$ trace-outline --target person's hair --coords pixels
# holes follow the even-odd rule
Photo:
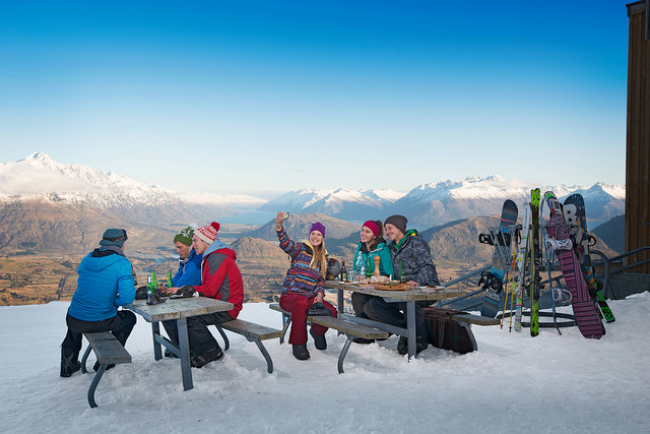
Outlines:
[[[381,220],[375,220],[375,223],[378,225],[379,229],[379,234],[374,238],[379,239],[383,239],[385,235],[384,230],[384,226]]]
[[[322,276],[324,278],[326,277],[327,267],[327,259],[326,254],[325,243],[324,238],[319,246],[312,246],[313,250],[313,259],[309,267],[313,269],[318,265]]]

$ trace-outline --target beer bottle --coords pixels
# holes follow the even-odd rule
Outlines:
[[[167,284],[168,288],[174,287],[173,286],[172,275],[171,271],[168,271],[167,280]]]
[[[407,282],[406,277],[406,273],[405,273],[403,261],[400,261],[400,268],[399,272],[400,278],[400,283],[405,283]]]
[[[151,283],[151,289],[152,295],[155,295],[158,285],[156,277],[155,272],[152,272]]]
[[[367,262],[365,269],[365,276],[366,278],[370,278],[372,275],[372,269],[370,259],[370,258],[368,255]]]
[[[342,282],[346,282],[348,280],[346,267],[345,265],[345,261],[342,261],[341,269],[340,274],[340,279]]]

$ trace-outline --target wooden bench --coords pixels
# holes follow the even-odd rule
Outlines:
[[[354,337],[358,337],[366,339],[386,339],[389,335],[387,332],[336,317],[326,316],[308,316],[307,321],[313,324],[317,324],[337,330],[346,335],[347,339],[342,349],[338,359],[338,370],[339,374],[344,372],[343,367],[343,363],[348,351]],[[281,312],[283,316],[283,333],[286,331],[291,321],[291,313],[282,309],[276,302],[268,306],[272,309]]]
[[[105,332],[87,333],[83,333],[89,344],[82,358],[81,365],[81,372],[87,374],[86,364],[91,348],[95,353],[99,367],[92,381],[88,391],[88,401],[91,408],[97,407],[94,397],[95,391],[106,369],[109,364],[116,364],[131,363],[132,359],[130,354],[126,350],[110,331]]]
[[[477,315],[466,313],[460,313],[452,315],[451,314],[451,318],[457,322],[464,322],[481,326],[498,325],[501,323],[500,319],[489,317]]]
[[[271,357],[261,341],[269,339],[279,338],[282,343],[285,330],[280,330],[254,323],[240,319],[236,319],[220,324],[215,324],[224,341],[224,351],[227,351],[230,347],[229,341],[224,331],[227,330],[244,336],[250,342],[255,342],[267,363],[267,373],[273,373],[273,363]]]

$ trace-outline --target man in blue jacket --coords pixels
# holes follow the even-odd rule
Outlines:
[[[174,287],[181,287],[185,285],[190,285],[197,286],[201,284],[201,271],[202,255],[197,253],[192,247],[194,230],[196,229],[192,223],[190,226],[184,229],[174,237],[173,241],[177,252],[179,255],[179,268],[172,280]]]
[[[99,247],[87,255],[81,262],[78,268],[78,276],[77,289],[73,297],[66,316],[67,334],[61,346],[61,377],[69,377],[81,368],[78,356],[82,346],[82,333],[111,331],[121,344],[125,344],[136,322],[136,314],[127,310],[118,310],[118,306],[124,306],[134,301],[136,291],[132,266],[123,251],[125,241],[128,239],[126,231],[122,229],[108,229],[104,233]],[[100,364],[96,363],[93,369],[98,370]],[[109,365],[108,370],[115,365]]]

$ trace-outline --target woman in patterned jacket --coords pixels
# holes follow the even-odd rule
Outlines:
[[[291,263],[283,283],[280,305],[283,309],[292,313],[292,324],[290,333],[289,342],[292,346],[294,356],[299,360],[307,360],[310,356],[307,346],[307,312],[313,303],[323,303],[332,313],[332,317],[337,315],[336,308],[324,300],[324,282],[327,269],[327,254],[324,243],[325,233],[325,227],[319,222],[314,223],[310,228],[309,239],[303,242],[295,242],[291,240],[283,227],[283,212],[278,212],[276,219],[276,229],[281,249],[291,257]],[[310,331],[317,349],[325,350],[328,346],[324,335],[329,328],[316,324],[312,324]]]

